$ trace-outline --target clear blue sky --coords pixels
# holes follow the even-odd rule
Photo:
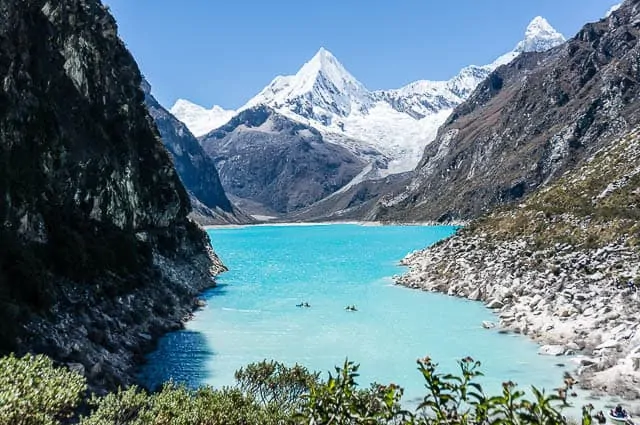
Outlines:
[[[467,64],[485,64],[510,49],[522,38],[526,26],[533,17],[541,15],[567,37],[573,36],[585,22],[598,20],[617,0],[257,0],[104,0],[111,8],[119,24],[120,35],[124,40],[153,86],[153,92],[162,104],[170,107],[177,98],[185,98],[207,107],[218,104],[226,108],[238,108],[279,74],[292,74],[322,46],[331,51],[355,77],[370,89],[395,88],[419,79],[447,79]]]

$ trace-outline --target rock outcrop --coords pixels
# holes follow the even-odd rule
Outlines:
[[[385,196],[375,208],[374,218],[391,221],[471,219],[489,211],[496,205],[513,202],[560,177],[563,172],[574,167],[616,138],[640,123],[640,105],[637,101],[640,91],[639,44],[640,28],[638,24],[640,13],[637,0],[627,0],[620,8],[605,19],[585,25],[576,36],[563,45],[542,53],[524,53],[507,65],[500,67],[479,85],[468,100],[456,108],[439,131],[436,140],[427,147],[413,177],[403,189]]]
[[[135,62],[118,37],[116,22],[98,0],[4,0],[0,2],[0,278],[0,344],[3,351],[40,351],[85,373],[94,387],[109,388],[133,382],[134,363],[159,334],[178,326],[193,307],[195,295],[214,284],[213,275],[225,269],[211,250],[207,235],[189,219],[190,201],[144,103],[141,75]]]

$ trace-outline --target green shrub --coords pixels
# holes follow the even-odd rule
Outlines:
[[[235,372],[235,379],[240,390],[253,397],[265,406],[276,406],[281,410],[290,411],[300,404],[301,396],[308,393],[311,387],[317,384],[319,379],[319,373],[312,373],[306,368],[297,364],[292,367],[287,367],[284,363],[264,360],[264,361],[250,364]]]
[[[12,356],[0,358],[0,425],[55,425],[72,416],[79,403],[86,388],[86,384],[83,377],[64,368],[56,368],[50,359],[41,355],[35,356],[29,355],[19,358]]]
[[[294,415],[295,420],[301,424],[375,424],[405,423],[411,417],[410,413],[401,409],[399,404],[403,393],[403,389],[394,384],[386,385],[373,384],[369,389],[359,389],[355,379],[357,378],[359,366],[346,360],[342,368],[335,367],[336,375],[329,374],[328,380],[320,382],[312,386],[309,394],[303,397],[305,401],[299,412]]]
[[[300,365],[288,367],[281,363],[268,361],[251,364],[236,372],[237,386],[220,389],[204,388],[193,390],[169,382],[159,392],[149,393],[136,387],[90,399],[88,413],[79,420],[81,425],[316,425],[324,424],[351,425],[563,425],[570,423],[561,415],[574,381],[568,375],[558,394],[546,395],[534,387],[532,401],[511,382],[504,383],[501,394],[488,396],[476,379],[481,376],[480,363],[468,357],[459,361],[460,374],[444,374],[437,371],[437,364],[427,357],[418,361],[418,369],[424,378],[426,394],[415,412],[403,410],[400,404],[404,390],[395,384],[385,385],[374,384],[364,389],[357,386],[358,365],[348,360],[324,381]],[[0,360],[0,425],[56,425],[76,414],[86,384],[82,377],[63,368],[54,367],[52,361],[43,356],[27,356],[20,358],[10,356]],[[591,425],[591,407],[584,407],[582,425]]]
[[[571,377],[565,378],[565,386],[558,395],[546,395],[534,387],[532,389],[535,400],[527,400],[523,391],[518,390],[513,382],[503,382],[502,394],[494,396],[487,396],[475,379],[483,375],[479,370],[480,363],[468,357],[458,362],[461,370],[460,375],[444,374],[437,373],[437,364],[427,357],[418,361],[418,367],[424,378],[427,394],[418,409],[422,416],[413,423],[422,425],[449,424],[469,425],[474,424],[496,424],[515,425],[526,424],[549,425],[562,425],[568,423],[561,413],[562,408],[568,406],[567,395],[573,384]],[[591,424],[583,421],[584,425]]]
[[[168,383],[159,393],[148,394],[135,387],[110,394],[102,398],[94,397],[92,403],[96,409],[90,416],[81,420],[81,425],[245,425],[275,424],[282,423],[279,417],[269,413],[265,408],[237,389],[227,388],[220,390],[205,388],[195,391]]]

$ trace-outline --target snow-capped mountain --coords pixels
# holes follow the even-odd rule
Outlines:
[[[523,52],[542,52],[563,43],[565,39],[563,35],[558,32],[543,18],[539,16],[531,21],[525,32],[525,38],[518,43],[513,50],[501,56],[491,63],[483,66],[471,65],[464,68],[454,77],[447,81],[433,81],[425,80],[417,81],[399,89],[375,92],[379,97],[392,104],[396,110],[408,113],[419,119],[446,109],[451,109],[464,101],[473,91],[479,83],[483,80],[495,69],[510,62]]]
[[[514,51],[522,53],[523,52],[540,52],[548,50],[566,41],[565,37],[551,26],[546,19],[540,16],[536,16],[528,26],[525,32],[525,38],[519,42]]]
[[[276,109],[285,109],[296,114],[319,122],[328,126],[335,117],[346,117],[355,113],[365,113],[374,101],[372,94],[344,68],[342,64],[326,49],[321,48],[294,76],[278,76],[264,89],[247,103],[243,109],[263,104],[268,105]]]
[[[199,137],[207,133],[213,129],[222,126],[238,113],[234,110],[226,110],[215,104],[212,109],[208,109],[184,99],[179,99],[169,111],[187,126],[194,136]]]
[[[344,139],[361,141],[361,146],[347,146],[353,151],[373,148],[389,158],[388,168],[379,172],[377,176],[408,171],[417,165],[427,144],[435,138],[438,129],[455,107],[464,101],[483,80],[497,67],[509,62],[523,52],[547,50],[564,42],[565,38],[542,17],[535,17],[527,27],[524,39],[517,44],[514,49],[487,65],[466,67],[450,80],[444,81],[420,80],[398,89],[370,91],[345,69],[343,65],[327,50],[322,48],[294,75],[277,77],[264,89],[238,111],[245,110],[260,105],[266,105],[283,115],[317,129],[325,135],[326,140],[339,144]],[[171,111],[197,134],[216,128],[198,116],[193,107],[183,112],[175,105]]]

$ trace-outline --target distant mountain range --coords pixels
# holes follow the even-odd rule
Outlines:
[[[486,65],[465,67],[452,79],[445,81],[417,81],[399,89],[371,91],[356,79],[328,50],[321,48],[295,75],[279,76],[237,111],[226,110],[218,106],[208,109],[181,99],[171,108],[171,112],[189,128],[215,163],[220,173],[221,182],[232,200],[250,213],[262,215],[282,216],[307,210],[315,203],[338,192],[343,195],[321,205],[352,205],[390,189],[386,183],[374,183],[364,192],[354,188],[361,183],[411,171],[417,166],[427,145],[433,141],[439,128],[455,108],[467,99],[479,83],[498,67],[508,63],[524,52],[543,51],[563,43],[566,39],[542,17],[535,17],[527,27],[524,37],[512,50]],[[397,186],[399,178],[385,180]]]
[[[320,131],[328,141],[343,145],[352,151],[375,150],[388,158],[378,176],[412,170],[418,164],[425,146],[434,139],[438,128],[456,106],[464,101],[481,81],[500,65],[506,64],[523,52],[544,51],[565,41],[564,36],[558,32],[542,17],[535,17],[527,28],[524,39],[518,43],[514,49],[487,65],[466,67],[449,81],[417,81],[399,89],[370,91],[351,74],[344,67],[328,50],[322,48],[294,75],[277,77],[266,87],[237,111],[229,111],[217,106],[209,110],[184,100],[178,100],[170,111],[187,126],[198,138],[229,121],[235,114],[259,105],[268,106],[276,112]],[[356,141],[358,147],[341,142],[346,138],[351,142]]]

